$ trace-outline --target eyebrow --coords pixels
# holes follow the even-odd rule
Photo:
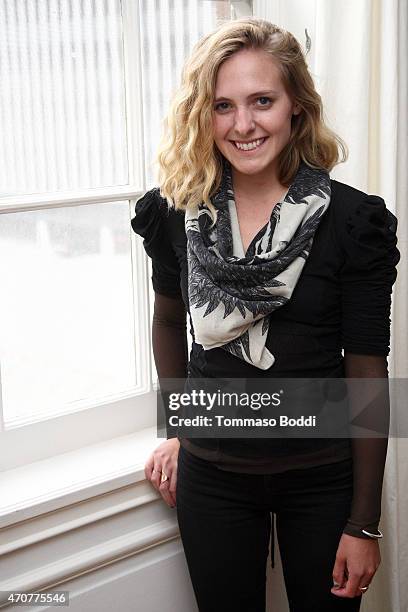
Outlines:
[[[257,96],[262,96],[267,94],[278,95],[279,93],[278,91],[272,90],[263,90],[265,91],[261,91],[250,94],[248,97],[249,98]],[[229,100],[229,98],[225,97],[220,97],[213,101],[216,103],[222,100]]]

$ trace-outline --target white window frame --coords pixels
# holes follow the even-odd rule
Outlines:
[[[140,37],[138,33],[139,23],[139,3],[132,0],[122,0],[125,90],[126,94],[126,125],[129,166],[129,184],[123,186],[10,196],[0,198],[0,214],[129,200],[129,232],[131,243],[132,270],[139,283],[134,283],[133,297],[138,315],[135,319],[133,331],[136,349],[136,366],[140,375],[140,383],[131,390],[97,402],[79,404],[78,409],[44,415],[41,421],[31,422],[21,420],[13,422],[11,428],[0,432],[0,470],[6,470],[63,453],[69,452],[84,446],[131,433],[154,425],[156,420],[155,393],[151,384],[151,347],[148,291],[140,291],[140,286],[148,287],[149,281],[147,260],[141,241],[131,229],[130,220],[134,213],[135,202],[146,191],[143,161],[144,152]],[[1,372],[0,368],[0,391],[1,387]]]

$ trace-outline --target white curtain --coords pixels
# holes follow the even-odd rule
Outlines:
[[[291,0],[253,0],[253,15],[265,18],[293,32],[304,46],[306,39],[305,28],[312,44],[308,59],[317,87],[323,98],[328,123],[348,143],[350,154],[348,162],[337,167],[333,173],[333,177],[368,192],[382,196],[399,221],[398,237],[401,260],[398,269],[398,279],[393,293],[392,342],[390,360],[390,377],[408,378],[408,354],[407,339],[408,304],[406,292],[408,215],[407,206],[408,184],[408,97],[407,93],[408,55],[408,13],[407,0]],[[382,562],[371,587],[363,597],[362,612],[407,612],[408,608],[408,524],[405,511],[408,506],[408,444],[406,439],[390,438],[383,493],[381,528],[385,536],[381,543]],[[288,608],[280,607],[281,612]]]

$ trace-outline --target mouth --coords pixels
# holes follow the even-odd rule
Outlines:
[[[264,137],[247,142],[234,141],[230,141],[236,150],[246,154],[259,150],[267,139],[269,137]]]

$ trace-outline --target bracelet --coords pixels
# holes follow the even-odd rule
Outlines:
[[[379,539],[383,538],[383,536],[382,532],[378,529],[378,534],[374,534],[369,532],[364,529],[361,529],[362,533],[363,533],[371,538],[375,539]]]

